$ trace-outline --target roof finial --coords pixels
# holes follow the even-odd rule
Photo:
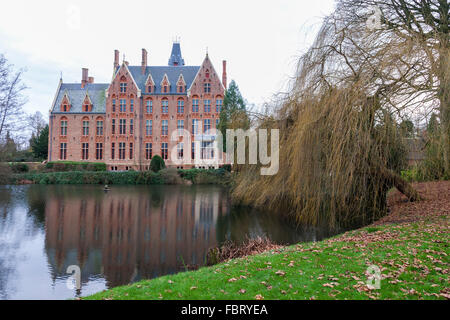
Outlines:
[[[61,70],[60,73],[60,82],[63,82],[63,74]]]
[[[208,45],[206,48],[206,55],[208,58]]]

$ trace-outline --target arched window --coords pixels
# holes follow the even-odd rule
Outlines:
[[[148,114],[152,114],[153,110],[153,100],[151,99],[147,99],[146,102],[146,113]]]
[[[199,111],[199,100],[198,96],[196,96],[194,95],[192,99],[192,112],[194,113],[198,113]]]
[[[223,107],[223,97],[219,95],[220,96],[216,96],[216,113],[220,113]]]
[[[180,98],[179,98],[177,102],[177,113],[179,114],[183,114],[184,112],[184,99]]]
[[[104,128],[104,122],[102,117],[98,117],[96,120],[96,135],[99,136],[103,136]]]
[[[127,80],[125,76],[122,76],[120,80],[120,93],[126,93],[127,91],[127,82],[126,82]]]
[[[162,111],[160,111],[164,114],[168,114],[169,110],[169,106],[168,108],[169,102],[167,98],[163,98],[161,102]]]
[[[88,136],[89,134],[89,118],[85,117],[82,120],[82,135],[84,136]]]
[[[68,123],[67,118],[63,117],[61,118],[60,127],[60,135],[63,136],[67,136],[67,131]]]

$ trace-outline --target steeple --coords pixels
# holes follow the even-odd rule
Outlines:
[[[184,60],[182,57],[180,43],[177,41],[176,40],[173,44],[171,55],[168,64],[170,66],[184,66],[185,64]]]

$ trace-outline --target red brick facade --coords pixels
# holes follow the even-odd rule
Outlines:
[[[119,52],[115,51],[113,80],[108,84],[95,84],[93,78],[88,76],[88,69],[83,69],[81,84],[67,84],[60,81],[50,114],[49,161],[75,161],[106,162],[108,170],[147,170],[153,155],[162,155],[168,167],[205,167],[198,159],[211,157],[211,148],[213,139],[225,93],[226,81],[226,62],[223,62],[222,82],[207,54],[201,66],[184,66],[179,44],[175,43],[168,66],[147,67],[147,51],[142,49],[142,61],[140,66],[131,66],[125,61],[120,65],[118,60]],[[214,164],[208,163],[207,167],[217,167],[223,163],[220,158]]]

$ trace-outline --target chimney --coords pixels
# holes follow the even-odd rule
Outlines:
[[[83,89],[88,82],[88,69],[86,68],[82,68],[82,75],[81,86]]]
[[[146,70],[147,64],[147,50],[143,48],[142,51],[142,59],[141,68],[141,72],[144,76]]]
[[[226,60],[223,60],[223,69],[222,80],[223,86],[224,86],[226,90],[227,88],[227,79],[226,64],[227,64]]]
[[[88,82],[91,84],[95,83],[94,82],[94,77],[88,77]]]
[[[119,50],[114,50],[114,73],[119,65]]]

